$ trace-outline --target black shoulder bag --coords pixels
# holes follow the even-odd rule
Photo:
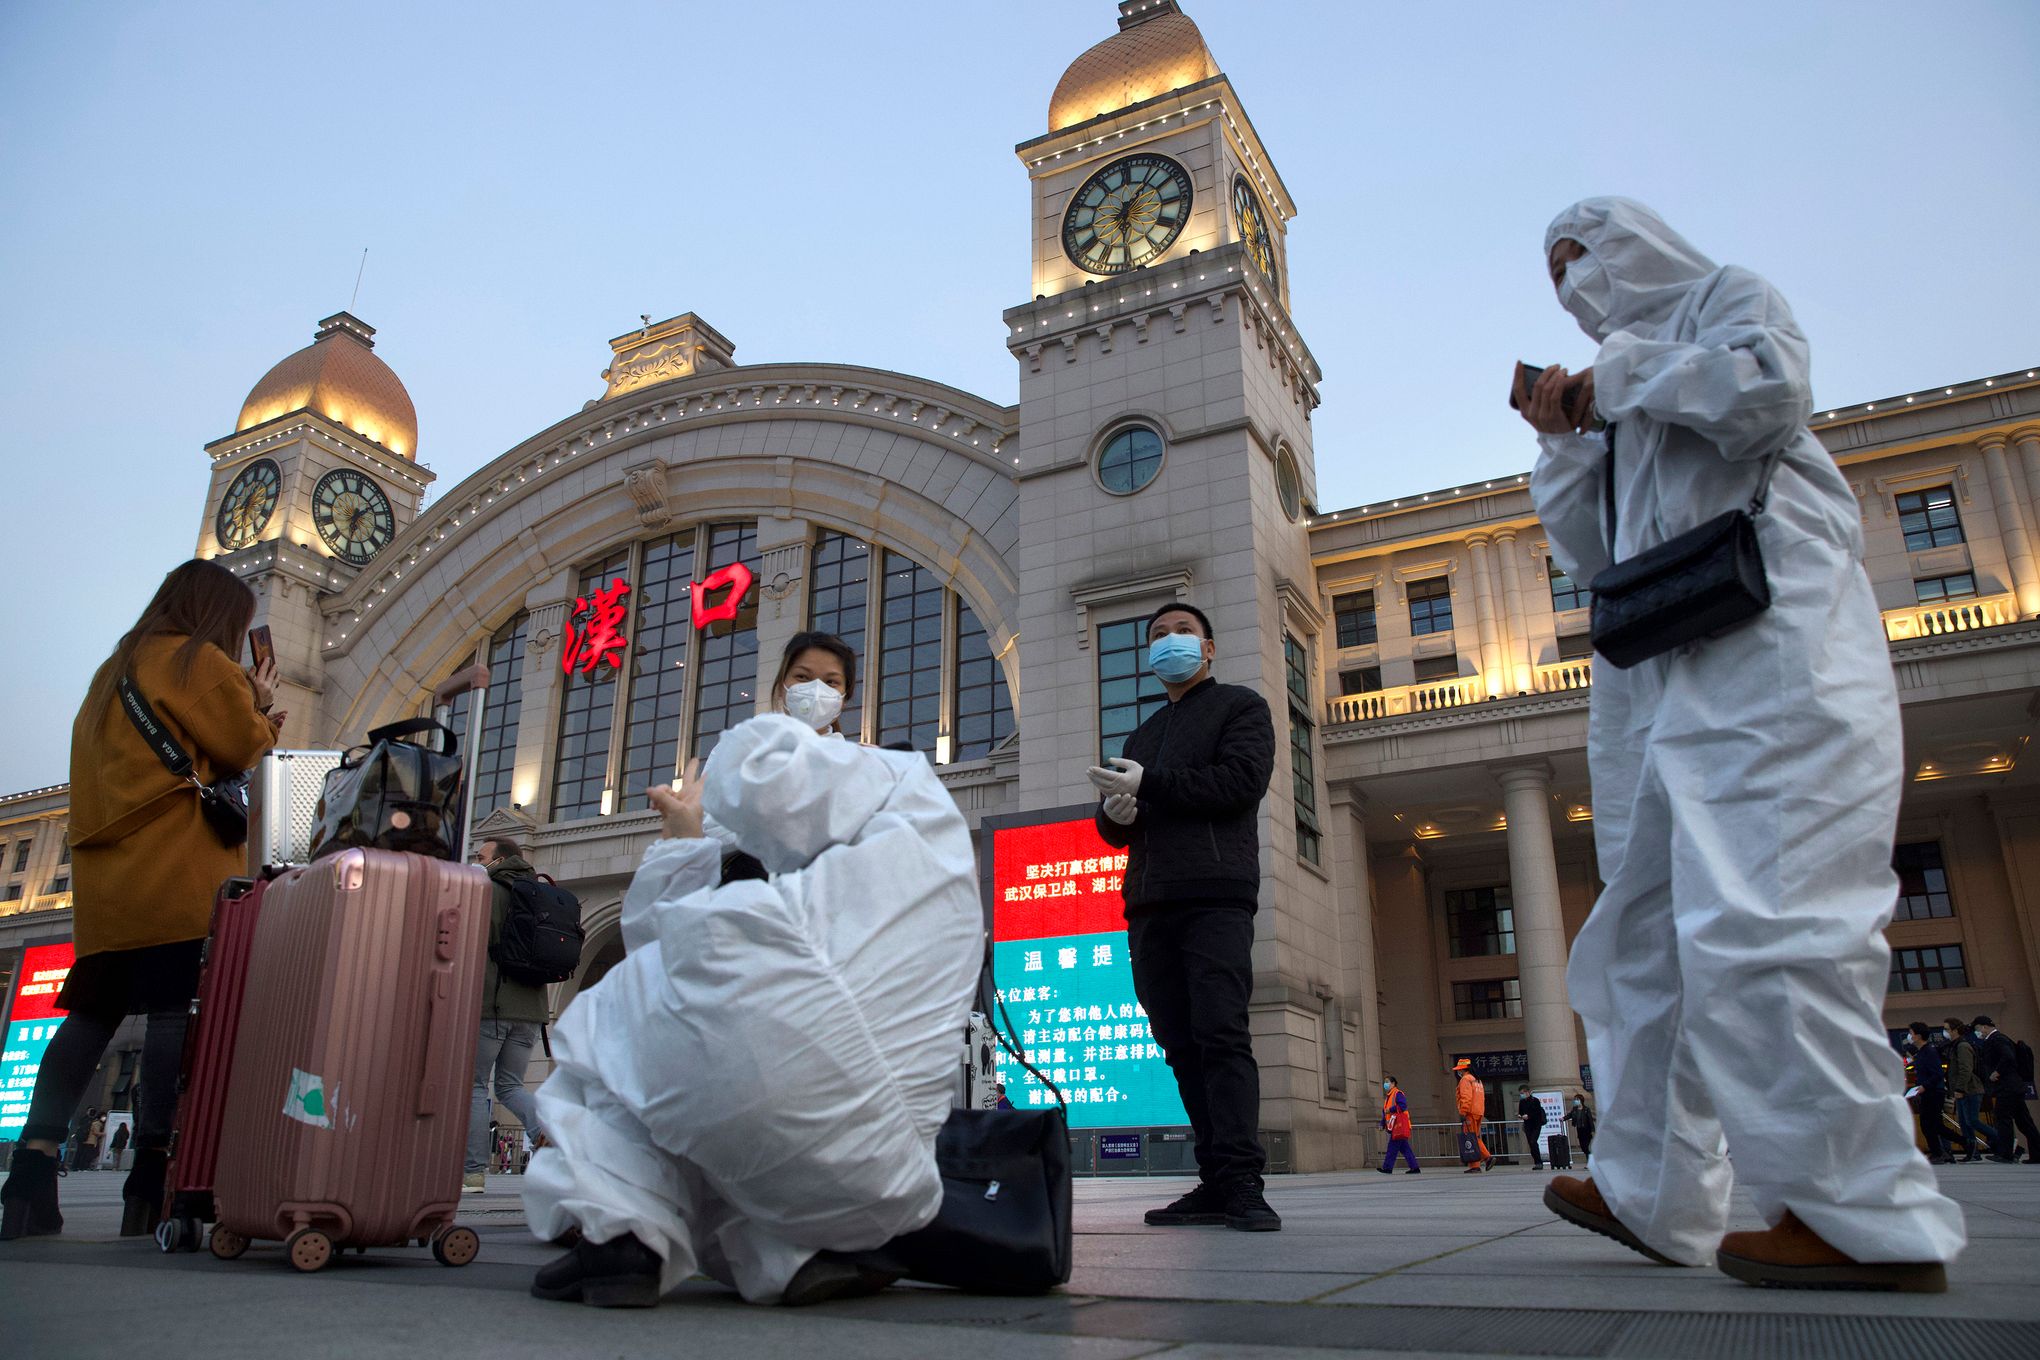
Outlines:
[[[1004,1026],[992,1026],[1002,1047],[1057,1098],[1055,1109],[953,1109],[939,1133],[935,1152],[945,1194],[935,1221],[876,1250],[851,1254],[860,1265],[916,1280],[980,1294],[1017,1295],[1044,1293],[1068,1281],[1073,1265],[1072,1174],[1066,1107],[1059,1089],[1031,1063],[1010,1038],[1011,1023],[1001,996],[997,1004]],[[992,953],[988,942],[984,969],[990,974]]]
[[[1592,580],[1591,640],[1595,653],[1623,670],[1696,640],[1721,635],[1743,625],[1770,607],[1771,594],[1758,540],[1756,520],[1764,511],[1770,485],[1782,450],[1767,455],[1749,507],[1730,511],[1600,572]],[[1616,425],[1609,425],[1604,505],[1611,556],[1616,528],[1615,467]]]
[[[153,709],[127,676],[117,682],[122,708],[144,740],[173,775],[188,782],[198,791],[202,816],[225,848],[236,849],[247,843],[248,811],[245,771],[207,785],[196,776],[192,758],[158,718]]]

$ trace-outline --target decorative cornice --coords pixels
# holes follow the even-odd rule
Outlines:
[[[654,459],[649,462],[627,470],[624,481],[625,490],[637,508],[640,521],[649,529],[659,529],[671,522],[673,515],[668,495],[667,476],[668,464],[662,459]]]

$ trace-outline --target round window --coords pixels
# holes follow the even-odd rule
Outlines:
[[[1301,513],[1301,496],[1299,475],[1292,454],[1285,448],[1278,451],[1276,462],[1276,482],[1279,501],[1283,512],[1290,521],[1296,521]]]
[[[1163,455],[1163,441],[1154,430],[1145,425],[1128,426],[1112,435],[1101,451],[1098,462],[1098,476],[1107,490],[1117,494],[1129,494],[1139,491],[1153,481],[1159,470]]]

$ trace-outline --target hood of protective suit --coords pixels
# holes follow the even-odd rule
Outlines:
[[[884,753],[818,734],[805,724],[786,715],[770,714],[752,718],[722,734],[704,770],[703,807],[708,819],[719,825],[730,844],[742,847],[774,875],[802,868],[829,846],[849,843],[885,805],[900,777]]]
[[[1616,332],[1664,320],[1694,285],[1717,270],[1717,265],[1666,224],[1652,209],[1631,199],[1616,197],[1587,198],[1562,211],[1547,228],[1543,255],[1548,263],[1552,247],[1561,239],[1577,240],[1599,268],[1581,288],[1586,305],[1567,305],[1586,333],[1600,343]]]

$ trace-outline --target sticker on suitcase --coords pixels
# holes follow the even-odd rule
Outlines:
[[[330,1128],[332,1123],[327,1106],[323,1082],[319,1076],[292,1068],[290,1086],[282,1112],[287,1117],[316,1128]]]

